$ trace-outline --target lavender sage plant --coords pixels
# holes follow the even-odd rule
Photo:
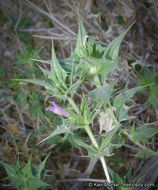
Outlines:
[[[53,96],[52,100],[55,100],[59,102],[67,102],[67,107],[62,106],[62,108],[56,103],[53,101],[49,102],[53,105],[45,109],[48,111],[52,111],[56,114],[63,116],[63,122],[61,126],[57,126],[55,130],[47,137],[39,143],[43,142],[56,135],[74,133],[79,129],[85,130],[90,138],[92,144],[88,144],[81,139],[73,139],[74,143],[86,149],[90,158],[93,159],[100,160],[108,183],[112,182],[111,181],[106,162],[106,157],[111,156],[116,148],[120,148],[128,139],[147,152],[150,156],[154,155],[158,155],[158,153],[147,148],[143,142],[151,137],[158,132],[158,129],[141,126],[137,130],[132,126],[124,127],[123,122],[129,120],[128,113],[130,107],[125,104],[131,100],[135,93],[144,88],[144,86],[140,86],[130,89],[126,87],[118,93],[115,87],[117,81],[113,82],[109,82],[109,73],[113,70],[118,68],[119,66],[118,58],[119,48],[124,37],[131,26],[107,46],[102,43],[96,43],[88,37],[87,33],[80,19],[79,20],[79,27],[76,47],[68,59],[58,60],[55,54],[54,45],[52,41],[52,56],[51,60],[41,60],[33,59],[40,63],[50,64],[50,71],[39,66],[46,80],[28,79],[19,80],[22,81],[31,83],[45,87],[47,93]],[[88,80],[93,89],[88,93],[82,93],[79,106],[74,100],[74,97],[79,89],[84,86]],[[101,131],[97,134],[94,134],[93,129],[94,125],[97,121]],[[146,129],[146,133],[151,135],[144,137],[142,133],[142,129]],[[110,169],[111,176],[113,176],[111,171]]]

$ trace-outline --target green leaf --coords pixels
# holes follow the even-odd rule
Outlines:
[[[53,87],[50,82],[49,82],[45,80],[31,79],[13,79],[13,81],[17,81],[21,82],[30,83],[41,86],[46,87],[44,88],[49,89],[53,88]]]
[[[148,90],[148,97],[146,103],[147,105],[151,107],[151,106],[157,109],[158,111],[158,75],[155,69],[151,70],[147,68],[143,69],[145,70],[144,72],[144,76],[143,76],[138,73],[139,81],[140,84],[142,85],[146,85],[146,88],[143,90]]]
[[[51,60],[47,60],[35,59],[30,59],[37,62],[48,64],[51,64]]]
[[[10,165],[5,163],[2,161],[0,161],[1,165],[2,164],[6,171],[8,175],[8,177],[14,177],[16,174],[15,166]]]
[[[113,102],[113,106],[118,110],[116,111],[120,111],[121,107],[134,96],[135,93],[145,87],[143,86],[139,86],[128,90],[123,90],[123,91],[119,93],[120,94],[116,96]]]
[[[55,75],[57,78],[57,79],[62,81],[63,80],[64,82],[67,76],[67,73],[66,72],[60,65],[58,61],[55,53],[53,41],[52,42],[52,53],[51,68],[51,75]],[[51,76],[50,77],[51,79]]]
[[[139,142],[144,141],[151,138],[153,136],[157,133],[158,133],[158,128],[151,128],[150,126],[146,125],[142,125],[142,126],[135,130],[133,134],[131,135],[134,140],[139,141]]]
[[[118,127],[116,127],[111,131],[108,133],[106,133],[106,137],[102,137],[102,141],[101,145],[99,149],[99,151],[101,151],[108,147],[112,139],[112,138],[118,130],[120,127],[119,125]]]
[[[89,56],[90,57],[101,58],[103,52],[106,48],[100,43],[101,44],[96,44],[93,40],[89,39],[89,38],[86,31],[80,18],[79,16],[79,27],[78,31],[77,42],[76,47],[74,51],[70,57],[71,59],[72,57],[75,61],[79,61],[80,59],[81,58]]]
[[[143,150],[139,152],[135,155],[138,159],[139,158],[146,160],[155,155],[153,155],[153,154],[148,151]]]
[[[110,146],[110,147],[115,148],[119,148],[125,144],[125,142],[123,138],[117,135],[115,136],[111,139]]]
[[[146,102],[148,105],[151,105],[158,110],[158,86],[157,85],[153,85],[149,87],[149,93],[148,98]]]
[[[95,89],[89,93],[89,96],[93,98],[93,99],[97,99],[107,101],[105,102],[110,102],[110,99],[114,90],[114,83],[109,84],[107,83],[104,84],[100,87]]]
[[[111,169],[108,167],[108,171],[109,171],[115,184],[123,184],[123,181],[121,177]]]
[[[61,66],[65,71],[70,72],[71,72],[71,69],[74,62],[75,67],[76,66],[80,63],[76,61],[72,58],[67,58],[65,59],[58,59],[58,61]],[[49,64],[49,66],[52,62],[52,60],[46,60],[32,59],[34,61],[42,63]]]
[[[49,78],[47,77],[51,74],[50,73],[49,71],[44,69],[38,65],[38,66],[42,72],[46,79],[47,78]]]
[[[42,176],[40,175],[43,169],[44,169],[44,164],[45,166],[46,158],[37,169],[37,172],[35,172],[39,175],[35,176],[33,174],[33,169],[31,165],[31,156],[30,158],[26,165],[22,168],[19,163],[19,161],[17,161],[16,166],[12,166],[1,162],[5,168],[7,172],[8,176],[8,178],[11,182],[11,184],[15,185],[18,190],[26,190],[30,189],[32,190],[36,190],[41,187],[45,187],[49,185],[42,181],[41,180]]]
[[[35,178],[30,179],[29,183],[27,187],[27,189],[34,190],[36,190],[43,187],[47,187],[50,186],[46,183],[40,180],[41,179],[37,177],[33,177]]]
[[[132,135],[135,131],[135,123],[133,123],[130,130],[130,135]]]
[[[132,171],[132,167],[130,167],[130,168],[126,175],[122,178],[116,173],[111,169],[109,167],[108,170],[110,173],[114,182],[114,184],[119,184],[119,187],[118,185],[117,190],[131,190],[134,188],[132,187],[125,187],[122,185],[127,184],[129,183],[129,179]],[[135,180],[132,182],[135,183]]]
[[[47,137],[38,143],[39,144],[51,138],[51,137],[55,137],[54,136],[66,133],[70,131],[70,128],[69,127],[65,125],[60,125],[62,126],[57,126],[57,128]]]
[[[74,57],[76,54],[78,57],[82,57],[87,56],[88,53],[86,48],[85,47],[84,43],[84,39],[87,35],[87,33],[79,16],[78,18],[79,26],[77,40],[76,48],[75,48],[74,52],[71,57]]]
[[[75,143],[76,143],[84,148],[88,151],[89,151],[94,154],[98,152],[97,151],[96,148],[91,145],[91,146],[85,143],[81,140],[77,139],[74,139]]]
[[[48,155],[38,167],[37,169],[36,167],[36,177],[39,177],[40,180],[41,177],[43,176],[41,176],[43,171],[45,167],[46,162],[50,154],[48,154]]]
[[[107,76],[113,69],[117,68],[117,65],[115,61],[109,59],[103,58],[86,57],[82,58],[81,57],[80,64],[79,62],[78,68],[80,68],[85,76],[88,77],[94,76],[94,75],[98,74],[102,74],[104,77],[104,81]]]
[[[121,35],[112,41],[110,45],[109,45],[107,50],[106,51],[104,55],[105,57],[110,58],[114,60],[118,60],[118,55],[120,46],[122,42],[122,41],[126,34],[132,26],[134,24],[131,24],[128,29],[124,31]]]
[[[111,156],[112,148],[110,145],[109,147],[108,147],[101,151],[100,150],[95,154],[93,154],[93,157],[99,159],[101,157],[105,157],[103,156],[110,157]]]
[[[117,112],[119,116],[118,119],[119,123],[120,122],[130,119],[128,117],[128,112],[130,108],[130,107],[124,105],[124,106],[120,108],[119,112]]]
[[[70,95],[72,98],[73,96],[76,92],[79,87],[82,83],[84,79],[79,79],[76,83],[73,84],[66,90],[65,95],[67,95],[65,96]]]
[[[27,161],[27,164],[23,167],[22,171],[25,177],[31,177],[32,175],[32,171],[31,160],[32,160],[30,156],[28,163]]]

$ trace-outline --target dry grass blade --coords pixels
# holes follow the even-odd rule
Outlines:
[[[74,36],[76,36],[76,33],[73,31],[68,27],[62,23],[52,14],[50,14],[40,8],[28,0],[26,0],[24,1],[28,3],[27,4],[33,8],[34,8],[41,13],[48,17],[61,27],[63,29],[64,29],[69,33]]]

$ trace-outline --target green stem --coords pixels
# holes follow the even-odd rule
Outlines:
[[[95,138],[94,137],[94,136],[91,130],[87,124],[85,127],[85,129],[94,146],[98,149],[99,147]],[[106,178],[109,184],[111,182],[110,179],[110,178],[107,168],[105,160],[103,156],[101,156],[100,159],[101,162],[103,167]],[[79,113],[80,115],[80,112],[72,98],[71,99],[70,97],[69,102],[72,106],[78,115]]]
[[[118,127],[119,123],[116,118],[112,110],[110,109],[108,109],[108,111],[114,123],[115,123]]]
[[[95,84],[97,87],[101,87],[101,84],[97,74],[93,76],[93,81],[94,79]]]
[[[102,157],[101,155],[100,160],[102,164],[103,169],[107,180],[109,184],[110,183],[111,183],[109,174],[107,168],[105,160],[103,156]],[[98,149],[99,147],[96,141],[96,139],[95,139],[93,134],[91,130],[88,125],[85,127],[85,129],[91,140],[94,146]]]

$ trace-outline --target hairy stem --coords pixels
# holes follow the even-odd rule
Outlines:
[[[91,140],[94,146],[98,149],[99,147],[95,138],[94,137],[94,136],[91,130],[88,125],[85,127],[85,129]],[[104,172],[108,182],[108,183],[112,182],[110,180],[110,178],[107,168],[105,160],[103,156],[102,157],[101,155],[100,160],[102,164],[102,166],[104,170]]]
[[[89,129],[89,125],[86,125],[85,128],[86,131],[94,146],[98,149],[99,147],[95,138],[90,128]],[[109,184],[111,182],[110,179],[110,178],[107,168],[105,160],[103,156],[102,157],[101,155],[100,160],[102,164],[103,169],[107,180]],[[80,112],[75,103],[73,100],[74,99],[69,99],[69,102],[72,106],[78,115],[79,113],[80,115]]]
[[[95,84],[97,87],[101,87],[101,85],[98,75],[97,74],[93,76],[93,81],[94,79]]]

